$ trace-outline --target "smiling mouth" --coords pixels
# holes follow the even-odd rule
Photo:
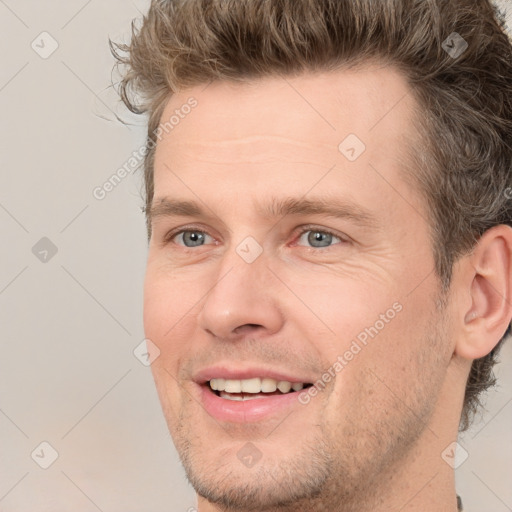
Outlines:
[[[312,386],[312,383],[303,383],[283,381],[278,381],[268,378],[252,378],[254,379],[238,380],[212,379],[204,384],[211,392],[221,398],[234,401],[243,401],[257,399],[263,399],[272,396],[293,394]]]

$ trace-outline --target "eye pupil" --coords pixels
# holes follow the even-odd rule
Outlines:
[[[316,248],[324,248],[329,247],[332,243],[334,238],[339,238],[334,235],[326,231],[309,229],[310,230],[304,230],[301,236],[301,240],[307,233],[307,243]],[[205,238],[206,234],[200,230],[183,230],[180,235],[184,246],[190,248],[197,247],[205,243]]]
[[[187,240],[187,239],[194,244],[198,242],[201,242],[204,237],[205,236],[201,233],[194,231],[188,231],[183,234],[185,245]]]
[[[314,245],[317,242],[325,242],[329,243],[332,237],[329,233],[325,233],[320,231],[311,231],[309,237],[309,243],[313,245],[315,247],[319,247]]]

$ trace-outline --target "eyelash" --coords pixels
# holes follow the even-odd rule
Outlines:
[[[304,233],[311,231],[330,235],[339,239],[341,244],[350,242],[347,238],[340,235],[331,230],[312,225],[307,225],[302,227],[296,236],[297,239],[300,239]],[[196,232],[208,235],[214,237],[206,231],[195,226],[187,226],[177,231],[170,231],[165,237],[163,243],[165,245],[169,244],[176,236],[186,232]],[[307,249],[318,251],[320,249],[324,251],[331,249],[333,246],[324,247],[322,248],[301,246]],[[184,251],[193,251],[198,248],[188,247],[178,244]]]

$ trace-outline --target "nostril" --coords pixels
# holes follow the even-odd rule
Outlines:
[[[254,331],[260,329],[262,326],[258,324],[244,324],[244,325],[237,327],[234,331],[237,335],[244,334],[249,334]],[[251,341],[256,341],[254,340],[248,340]]]

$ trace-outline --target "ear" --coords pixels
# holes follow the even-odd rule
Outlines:
[[[476,359],[486,356],[496,346],[507,330],[512,318],[512,227],[505,225],[499,225],[490,229],[483,234],[473,252],[465,258],[465,262],[460,268],[463,274],[458,280],[459,292],[467,298],[459,303],[464,305],[456,312],[462,332],[456,341],[455,354],[467,359]]]

